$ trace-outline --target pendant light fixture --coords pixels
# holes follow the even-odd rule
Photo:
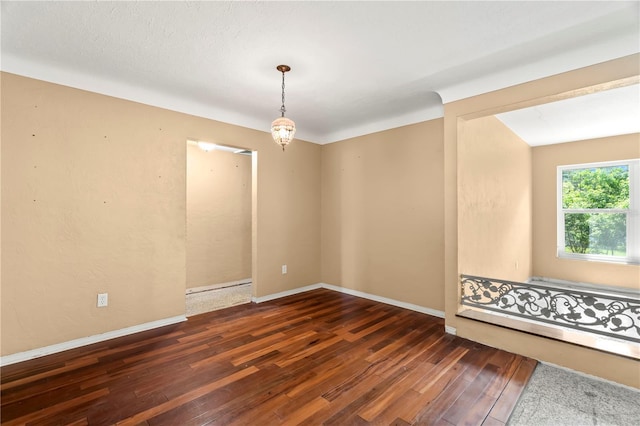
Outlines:
[[[284,115],[286,111],[285,106],[285,73],[292,69],[287,65],[279,65],[275,68],[282,73],[282,97],[281,116],[272,122],[271,129],[272,136],[275,142],[282,147],[284,152],[286,146],[292,141],[296,130],[294,122],[290,119],[285,117]]]

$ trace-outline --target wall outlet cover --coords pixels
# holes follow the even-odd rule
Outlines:
[[[97,295],[97,307],[104,307],[108,306],[108,293],[101,293]]]

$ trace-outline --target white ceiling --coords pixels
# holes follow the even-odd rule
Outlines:
[[[602,91],[587,95],[495,115],[510,129],[531,146],[545,145],[634,133],[640,133],[640,86],[636,84],[625,87]]]
[[[1,70],[266,131],[279,114],[281,75],[274,68],[282,62],[293,67],[286,77],[286,114],[297,123],[297,137],[321,144],[442,116],[442,103],[640,52],[640,2],[597,1],[413,2],[141,2],[17,2],[1,1]]]

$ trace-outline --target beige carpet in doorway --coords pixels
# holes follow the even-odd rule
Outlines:
[[[250,302],[251,302],[252,292],[251,283],[241,284],[195,292],[186,295],[186,316],[191,316]]]

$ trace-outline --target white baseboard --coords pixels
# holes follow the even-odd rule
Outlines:
[[[260,297],[252,297],[252,301],[255,303],[260,303],[281,298],[284,297],[289,296],[308,291],[317,289],[322,288],[322,284],[319,283],[315,284],[284,291],[269,295]]]
[[[451,326],[445,325],[445,332],[452,335],[457,335],[457,330],[456,328]]]
[[[442,311],[432,309],[417,305],[367,293],[325,283],[317,283],[311,285],[257,298],[253,298],[254,303],[259,303],[284,297],[304,292],[321,288],[327,289],[387,304],[434,316],[441,318],[445,318],[445,313]]]
[[[322,288],[328,289],[363,298],[399,307],[418,312],[434,316],[441,318],[445,318],[445,312],[421,306],[384,297],[363,292],[333,285],[324,283],[319,283]]]
[[[197,287],[188,288],[186,291],[186,295],[212,290],[236,286],[246,284],[252,284],[252,278],[246,278],[244,279],[222,283],[203,286]]]
[[[92,344],[111,339],[181,322],[188,319],[182,315],[174,317],[142,324],[87,337],[82,338],[45,347],[0,357],[0,366],[8,365]],[[323,288],[383,303],[442,318],[444,318],[444,312],[413,304],[342,287],[324,283],[314,284],[265,296],[252,298],[253,303],[260,303],[316,289]],[[452,334],[456,334],[454,328]]]
[[[81,338],[44,347],[0,357],[0,366],[4,366],[48,355],[108,340],[115,338],[182,322],[187,320],[185,315],[178,316],[154,321],[133,326],[96,335]]]

